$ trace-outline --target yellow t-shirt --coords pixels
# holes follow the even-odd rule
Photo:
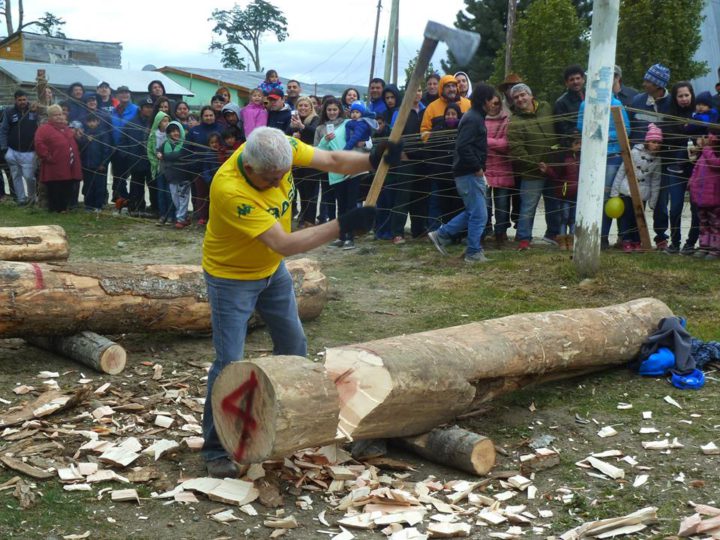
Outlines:
[[[244,144],[219,168],[213,179],[210,190],[210,201],[209,220],[204,238],[202,267],[211,275],[215,277],[242,280],[253,280],[267,278],[276,271],[283,257],[256,238],[279,221],[286,232],[291,232],[292,209],[296,191],[291,170],[283,178],[278,188],[258,191],[247,181],[241,162]],[[309,166],[314,154],[314,148],[288,136],[292,149],[294,166]]]

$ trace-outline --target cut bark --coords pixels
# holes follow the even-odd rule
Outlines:
[[[206,332],[211,330],[210,311],[201,267],[188,265],[123,265],[116,263],[69,264],[65,263],[32,263],[0,261],[0,338],[39,336],[73,335],[86,330],[103,334],[163,331],[194,332]],[[327,281],[317,262],[309,259],[299,259],[286,262],[292,276],[301,320],[312,320],[320,314],[327,300]],[[263,324],[258,317],[253,317],[249,326],[258,326]]]
[[[49,261],[66,260],[69,255],[69,248],[66,233],[62,227],[54,225],[46,226],[10,227],[0,227],[0,260],[9,261]]]
[[[495,464],[495,450],[493,442],[485,437],[458,427],[454,427],[447,429],[436,429],[418,436],[396,439],[403,447],[430,461],[480,476],[486,475]]]
[[[239,463],[253,463],[284,457],[298,449],[330,443],[336,438],[338,422],[338,396],[335,386],[327,376],[321,364],[315,364],[302,357],[278,356],[250,361],[232,363],[224,369],[214,383],[212,393],[212,404],[216,430],[225,447]]]
[[[94,332],[84,331],[71,336],[37,337],[28,337],[25,341],[40,348],[63,355],[94,369],[97,371],[113,375],[122,372],[125,366],[127,357],[125,349],[116,343]]]
[[[298,449],[325,444],[331,440],[337,427],[344,438],[352,440],[404,437],[425,433],[488,400],[530,384],[571,377],[626,363],[638,354],[641,346],[663,317],[673,316],[671,310],[660,300],[645,298],[607,307],[514,315],[465,325],[326,350],[325,373],[310,361],[299,357],[271,357],[256,361],[232,364],[216,380],[212,398],[216,424],[223,445],[238,461],[248,463],[283,457]],[[224,413],[220,404],[233,392],[241,398],[243,384],[249,383],[253,375],[256,392],[251,399],[244,397],[230,416]],[[327,385],[327,377],[335,384]]]
[[[91,391],[91,387],[84,387],[71,394],[64,394],[58,390],[51,390],[42,394],[32,402],[26,402],[21,409],[6,413],[0,416],[0,427],[7,427],[20,424],[30,419],[44,417],[59,411],[73,407],[84,400],[88,396]]]

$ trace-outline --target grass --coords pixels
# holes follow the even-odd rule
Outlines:
[[[319,260],[331,286],[328,304],[319,319],[305,325],[311,354],[327,347],[450,326],[517,313],[600,306],[651,296],[664,301],[677,314],[687,318],[689,331],[700,339],[720,341],[718,263],[659,253],[628,255],[613,251],[603,253],[600,273],[594,280],[579,279],[569,254],[536,248],[525,254],[510,250],[490,251],[491,264],[467,267],[460,257],[461,247],[452,248],[452,257],[443,258],[426,242],[409,242],[401,247],[363,239],[353,253],[321,247],[309,255]],[[617,369],[574,379],[525,388],[488,403],[486,412],[461,424],[488,436],[515,455],[528,452],[528,441],[543,434],[555,437],[553,444],[561,451],[562,465],[536,474],[536,482],[542,496],[534,505],[553,509],[552,533],[560,533],[584,521],[627,514],[648,505],[658,506],[662,521],[653,529],[657,536],[675,534],[679,518],[691,514],[686,501],[713,503],[720,483],[719,458],[700,454],[698,447],[718,438],[720,419],[716,404],[720,394],[713,379],[700,392],[680,392],[661,379],[642,379],[628,369]],[[179,231],[158,227],[145,220],[79,213],[51,216],[44,212],[2,205],[3,226],[57,223],[69,233],[72,261],[165,262],[199,264],[203,232],[197,229]],[[24,526],[47,535],[60,532],[59,525],[72,523],[72,532],[95,531],[105,523],[102,512],[109,504],[81,494],[67,494],[54,482],[41,485],[44,496],[38,507],[20,512],[13,497],[1,493],[0,530],[20,538]],[[616,448],[632,456],[649,469],[650,481],[641,488],[631,488],[635,475],[642,473],[624,464],[626,480],[614,482],[592,478],[574,464],[594,452]],[[209,340],[158,334],[136,339],[139,348],[152,347],[159,352],[155,357],[171,363],[176,357],[207,361],[213,357]],[[660,431],[659,438],[678,437],[686,447],[667,454],[643,450],[639,442],[656,436],[639,436],[639,428],[651,424]],[[266,350],[271,347],[267,332],[254,332],[248,337],[247,350]],[[613,425],[621,433],[616,437],[601,440],[595,433],[604,425]],[[558,502],[556,489],[569,486],[575,495],[570,505]],[[684,407],[678,410],[662,400],[670,394]],[[518,463],[507,458],[498,467],[511,470]],[[24,368],[19,364],[10,370],[19,381]],[[633,403],[632,410],[617,410],[618,402]],[[640,412],[653,411],[653,421],[643,421]],[[576,422],[576,416],[590,421],[587,425]],[[682,471],[685,484],[674,480]]]

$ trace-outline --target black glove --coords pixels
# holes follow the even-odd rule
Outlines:
[[[359,235],[367,232],[373,228],[376,212],[375,206],[366,206],[353,209],[338,217],[341,239],[347,234],[351,233]]]
[[[385,141],[375,144],[370,153],[369,159],[373,170],[377,169],[384,154],[384,160],[390,167],[398,165],[401,160],[401,156],[404,144],[402,140],[398,142]]]

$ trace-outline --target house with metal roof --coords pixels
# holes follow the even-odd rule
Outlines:
[[[167,94],[174,99],[182,99],[193,96],[193,92],[161,73],[150,71],[115,69],[95,66],[71,65],[31,62],[1,61],[0,66],[0,103],[4,104],[13,103],[13,92],[20,87],[34,96],[38,70],[44,70],[48,85],[53,88],[58,99],[63,99],[70,84],[79,82],[89,91],[94,91],[100,81],[106,81],[113,90],[123,85],[129,88],[135,102],[148,95],[147,86],[153,80],[160,80],[165,87]]]
[[[73,39],[44,35],[23,30],[16,32],[0,41],[0,58],[5,60],[39,62],[44,62],[54,64],[99,66],[119,69],[121,65],[122,44],[118,42],[107,42]]]
[[[265,73],[227,69],[212,69],[172,66],[165,66],[157,70],[192,91],[195,96],[187,100],[192,107],[208,104],[219,87],[227,87],[231,92],[234,101],[243,104],[248,103],[250,91],[258,87],[265,77]],[[301,95],[316,95],[320,96],[329,95],[340,96],[345,87],[341,85],[322,85],[300,81],[302,89]],[[282,78],[284,85],[288,78]]]

